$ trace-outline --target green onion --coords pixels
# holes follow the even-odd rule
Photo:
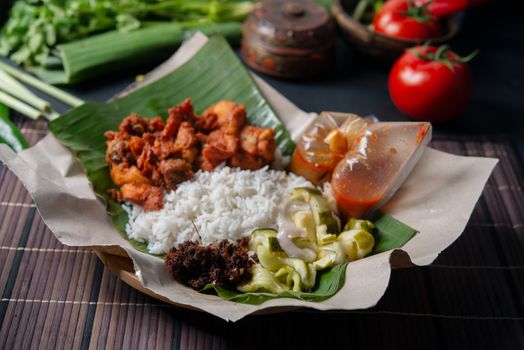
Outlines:
[[[0,71],[0,89],[9,94],[25,102],[39,110],[47,112],[51,112],[52,110],[50,103],[40,98],[34,94],[24,86],[15,79],[8,74],[1,70]]]
[[[49,113],[44,113],[43,115],[47,120],[51,121],[56,119],[61,116],[60,115],[60,114],[54,111],[53,111]]]
[[[0,102],[26,116],[32,119],[37,119],[43,114],[37,110],[23,102],[20,101],[5,93],[0,91]]]
[[[0,69],[13,76],[21,81],[26,83],[31,86],[73,107],[81,106],[84,102],[84,101],[55,87],[45,83],[38,79],[30,75],[16,69],[0,61]]]

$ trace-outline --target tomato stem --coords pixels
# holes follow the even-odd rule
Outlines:
[[[422,47],[421,51],[414,48],[409,49],[416,57],[422,60],[430,62],[434,61],[439,62],[443,64],[447,67],[455,74],[455,69],[453,64],[460,63],[466,63],[472,60],[479,52],[479,50],[475,50],[470,54],[464,57],[459,56],[455,55],[457,57],[449,57],[450,49],[449,45],[445,44],[438,47],[436,51],[432,52],[428,51],[429,45],[427,41]]]
[[[403,11],[403,14],[409,17],[411,17],[416,21],[420,23],[424,23],[434,19],[434,16],[431,15],[428,9],[428,7],[433,0],[430,0],[418,6],[413,0],[407,0],[408,7],[408,11]]]

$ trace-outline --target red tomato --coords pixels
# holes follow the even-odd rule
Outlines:
[[[449,120],[461,113],[465,108],[469,100],[471,91],[471,75],[469,67],[466,62],[470,60],[475,54],[473,54],[466,58],[462,58],[447,49],[447,45],[439,48],[431,46],[418,46],[405,52],[395,63],[389,75],[389,90],[391,98],[398,109],[405,114],[415,119],[436,122],[441,122]]]
[[[374,31],[389,36],[402,39],[413,39],[422,40],[429,39],[441,36],[442,33],[438,19],[430,14],[426,9],[427,5],[420,6],[413,3],[412,0],[389,0],[381,8],[374,17],[373,22]]]
[[[445,17],[453,14],[459,12],[469,9],[469,8],[485,4],[489,0],[413,0],[415,4],[420,5],[430,2],[427,7],[429,12],[433,15],[439,18]]]

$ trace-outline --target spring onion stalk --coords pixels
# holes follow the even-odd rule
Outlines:
[[[39,110],[46,112],[51,112],[52,108],[50,103],[40,98],[34,94],[24,86],[15,79],[8,74],[1,70],[0,71],[0,89],[18,99],[23,101]]]
[[[0,69],[16,78],[25,83],[73,107],[81,106],[84,102],[84,101],[74,96],[44,82],[32,76],[10,66],[0,61]]]
[[[60,114],[54,111],[47,113],[43,113],[43,115],[47,120],[51,121],[56,119],[61,116],[60,115]]]
[[[32,119],[38,119],[42,114],[41,112],[26,104],[5,93],[0,91],[0,103],[1,103]]]

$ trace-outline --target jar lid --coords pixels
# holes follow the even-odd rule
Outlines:
[[[297,78],[314,76],[326,70],[332,64],[335,38],[334,26],[325,8],[313,2],[306,0],[294,0],[286,1],[268,0],[258,4],[243,26],[243,37],[241,45],[241,53],[246,63],[254,69],[270,75],[286,78]]]
[[[327,40],[332,40],[334,30],[328,13],[325,8],[313,2],[304,0],[279,1],[275,0],[268,0],[258,4],[246,23],[246,29],[250,31],[260,40],[268,44],[273,46],[293,48],[312,48],[324,45]]]

